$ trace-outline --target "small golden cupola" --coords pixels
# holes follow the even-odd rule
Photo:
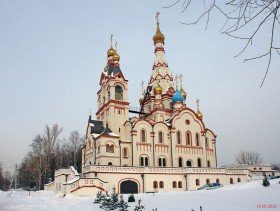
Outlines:
[[[199,105],[200,100],[198,98],[196,102],[197,104],[197,114],[200,119],[203,119],[203,114],[200,112]]]
[[[113,49],[112,44],[113,36],[111,33],[111,38],[110,39],[111,43],[110,48],[107,52],[107,56],[109,57],[114,56],[115,53],[116,55],[116,51]]]
[[[113,56],[113,60],[115,61],[119,61],[120,59],[120,57],[117,53],[117,41],[115,44],[115,54]]]
[[[153,90],[155,96],[156,95],[161,95],[162,93],[162,88],[158,83],[157,86],[155,86]]]
[[[159,23],[159,19],[158,17],[160,13],[158,11],[156,14],[157,23],[157,27],[155,35],[153,37],[154,44],[159,43],[157,42],[161,42],[164,43],[165,37],[161,32],[160,30]]]
[[[182,80],[183,76],[181,73],[179,77],[180,81],[180,92],[183,97],[184,97],[184,100],[186,100],[187,95],[183,88],[182,84]]]

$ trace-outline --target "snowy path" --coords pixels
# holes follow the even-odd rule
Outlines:
[[[257,181],[246,183],[241,183],[227,186],[220,189],[199,191],[183,192],[160,193],[154,194],[135,194],[135,200],[142,199],[146,209],[150,211],[155,208],[159,211],[190,211],[193,209],[199,211],[199,206],[203,206],[203,211],[240,211],[269,210],[280,210],[280,187],[279,180],[270,180],[271,186],[266,188],[262,186],[262,181]],[[32,192],[30,197],[27,192],[23,191],[13,192],[12,196],[7,198],[8,192],[0,192],[0,211],[28,211],[32,210],[41,211],[66,211],[71,210],[80,211],[100,211],[99,205],[92,203],[94,199],[93,197],[78,197],[69,195],[64,198],[60,198],[58,194],[44,191]],[[130,203],[130,210],[133,210],[136,203]],[[266,206],[267,208],[257,208],[258,205]],[[125,200],[127,200],[127,196],[125,196]]]

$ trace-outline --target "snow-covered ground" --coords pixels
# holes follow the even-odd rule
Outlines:
[[[269,210],[280,210],[280,188],[279,179],[275,180],[270,180],[270,187],[263,187],[261,180],[246,183],[242,183],[226,186],[222,188],[213,190],[192,191],[186,192],[175,192],[151,194],[135,194],[136,201],[141,198],[146,210],[153,211],[151,210],[157,208],[158,211],[189,211],[193,210],[198,211],[201,205],[204,211],[238,211]],[[3,211],[9,210],[18,211],[36,210],[37,211],[52,211],[56,210],[63,211],[69,210],[94,211],[100,211],[99,204],[93,204],[94,197],[80,197],[69,195],[62,199],[59,195],[52,192],[45,191],[31,192],[30,197],[27,191],[16,191],[11,194],[8,192],[0,192],[0,210]],[[136,204],[137,203],[129,203],[129,210],[132,210]],[[125,195],[125,200],[127,200],[128,195]],[[262,204],[262,208],[257,206]]]

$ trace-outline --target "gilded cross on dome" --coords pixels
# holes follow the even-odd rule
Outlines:
[[[178,79],[179,79],[178,75],[175,75],[175,76],[176,90],[178,87]]]
[[[112,49],[113,36],[113,35],[112,33],[110,39],[111,47]]]
[[[115,50],[117,53],[117,42],[115,42]]]
[[[196,100],[197,106],[197,111],[199,111],[199,104],[200,100],[198,99]]]
[[[159,18],[160,12],[157,11],[155,19],[156,18],[157,19],[157,23],[159,23]]]
[[[182,81],[183,75],[181,74],[179,75],[180,85],[181,90],[182,88]]]

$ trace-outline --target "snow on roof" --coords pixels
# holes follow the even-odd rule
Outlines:
[[[99,137],[101,134],[92,133],[91,135],[95,138]]]
[[[111,132],[110,134],[109,132],[109,135],[114,136],[120,136],[116,134]]]
[[[92,123],[90,123],[90,126],[94,127],[95,125]]]
[[[73,179],[67,182],[63,183],[64,185],[69,184],[71,184],[75,182],[81,178],[73,178]]]
[[[79,176],[79,174],[76,169],[72,166],[70,166],[71,170],[74,172],[75,176]]]

